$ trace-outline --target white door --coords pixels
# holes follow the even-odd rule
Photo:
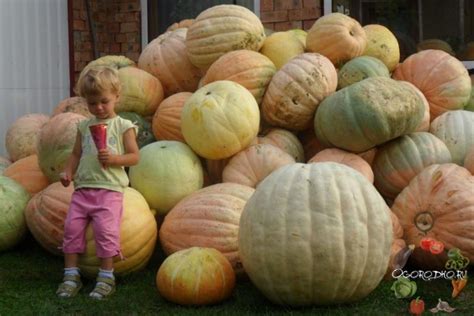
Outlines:
[[[51,114],[53,108],[63,99],[69,97],[69,76],[68,17],[67,0],[0,0],[0,156],[8,157],[5,145],[5,137],[8,127],[19,117],[28,113],[40,113]]]

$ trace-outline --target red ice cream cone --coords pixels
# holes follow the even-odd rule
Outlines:
[[[96,124],[98,125],[93,125],[89,126],[89,127],[92,137],[97,149],[98,150],[107,148],[107,125],[105,124]],[[105,168],[105,165],[102,166]]]

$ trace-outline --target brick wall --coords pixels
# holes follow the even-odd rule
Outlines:
[[[90,15],[95,35],[95,40],[93,44],[88,19],[85,0],[72,0],[69,2],[72,7],[72,26],[74,70],[74,84],[76,81],[81,71],[87,63],[94,59],[94,45],[97,52],[97,57],[108,55],[123,55],[137,62],[141,51],[141,15],[140,0],[89,0]]]
[[[260,0],[260,18],[264,26],[264,27],[278,31],[283,31],[296,28],[307,30],[312,26],[316,19],[322,15],[322,0]]]

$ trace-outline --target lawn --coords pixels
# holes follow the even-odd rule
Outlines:
[[[383,281],[378,288],[365,299],[355,304],[341,306],[323,307],[292,308],[275,305],[268,301],[252,284],[248,279],[240,279],[231,298],[221,304],[207,307],[184,307],[167,302],[159,296],[155,284],[155,275],[163,256],[158,246],[146,269],[118,279],[117,291],[110,300],[97,302],[89,299],[87,295],[94,285],[91,280],[84,280],[84,288],[76,298],[69,300],[59,300],[55,295],[56,288],[62,277],[62,258],[53,256],[41,248],[30,234],[26,239],[14,249],[0,254],[0,316],[14,315],[179,315],[318,315],[407,315],[409,300],[396,299],[390,288],[392,281]],[[445,280],[426,282],[417,279],[418,294],[425,300],[427,309],[434,307],[440,297],[457,309],[452,315],[474,315],[474,284],[470,283],[456,299],[451,299],[451,283]],[[436,315],[449,315],[443,312]]]

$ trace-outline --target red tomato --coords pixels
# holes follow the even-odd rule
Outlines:
[[[439,254],[443,252],[444,250],[444,244],[440,241],[435,241],[431,243],[429,250],[432,254]]]
[[[424,312],[425,308],[425,306],[424,301],[418,298],[415,298],[417,299],[413,299],[410,303],[410,307],[409,310],[410,314],[415,315],[420,315]]]
[[[431,245],[436,241],[432,238],[428,237],[423,237],[420,242],[420,246],[423,250],[428,251],[430,251]]]

